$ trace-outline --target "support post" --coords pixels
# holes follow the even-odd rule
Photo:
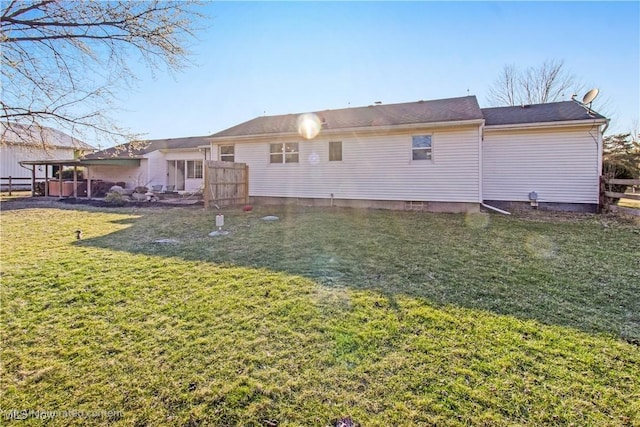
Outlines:
[[[36,165],[32,165],[31,178],[32,181],[31,190],[32,197],[35,197],[36,183]]]
[[[247,164],[245,165],[244,178],[245,182],[244,183],[244,191],[245,199],[244,203],[247,204],[249,203],[249,165]]]
[[[8,195],[11,196],[12,194],[12,178],[10,175],[8,178]]]
[[[77,167],[78,166],[74,165],[73,182],[73,192],[74,198],[77,198],[78,196],[77,185],[78,185],[77,174]]]
[[[605,177],[601,175],[600,177],[599,194],[599,200],[598,213],[606,212],[607,206],[607,201],[605,193],[606,193],[606,181]]]
[[[63,188],[62,169],[62,165],[60,165],[58,166],[58,170],[59,178],[58,176],[59,188],[59,193],[58,195],[61,199],[63,196]]]
[[[45,184],[44,193],[45,197],[48,197],[49,195],[49,179],[48,175],[49,170],[49,166],[45,164]]]
[[[90,176],[87,176],[87,198],[90,199],[91,199],[92,195],[91,186],[91,180]]]

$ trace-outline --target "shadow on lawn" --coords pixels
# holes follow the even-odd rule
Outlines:
[[[253,268],[261,268],[307,277],[324,286],[374,290],[387,296],[391,305],[398,294],[423,298],[436,305],[454,305],[579,329],[591,333],[606,332],[636,343],[640,340],[640,281],[637,256],[638,250],[625,228],[603,228],[593,218],[563,222],[533,221],[480,214],[470,216],[346,209],[308,209],[296,207],[263,207],[251,213],[227,210],[225,229],[231,232],[228,236],[209,237],[208,233],[215,230],[215,211],[178,208],[151,212],[135,212],[140,218],[117,220],[121,224],[131,224],[128,228],[106,235],[77,242],[81,246],[91,246],[140,254],[171,257]],[[266,215],[278,215],[282,220],[269,222],[259,219]],[[174,239],[177,243],[154,243],[161,239]]]

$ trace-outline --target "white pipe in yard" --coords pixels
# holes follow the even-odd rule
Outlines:
[[[482,206],[495,211],[501,213],[505,215],[511,215],[511,213],[493,206],[488,205],[484,203],[481,203]]]

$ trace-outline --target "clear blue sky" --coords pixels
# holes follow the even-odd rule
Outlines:
[[[539,65],[547,59],[564,60],[566,68],[589,87],[599,87],[601,96],[594,102],[594,110],[606,102],[606,112],[613,116],[611,131],[629,131],[640,119],[640,2],[569,2],[565,3],[475,2],[277,2],[217,2],[207,4],[204,12],[210,16],[209,27],[193,45],[195,65],[174,76],[159,74],[155,78],[143,71],[138,89],[121,97],[126,110],[115,115],[123,125],[152,139],[211,134],[264,114],[270,115],[369,105],[376,101],[392,103],[463,96],[476,95],[481,107],[487,107],[486,91],[507,63],[523,67]]]

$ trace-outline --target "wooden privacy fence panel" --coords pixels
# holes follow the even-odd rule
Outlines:
[[[219,207],[239,205],[248,203],[249,183],[248,165],[242,163],[238,163],[218,161],[207,161],[205,172],[205,187],[204,191],[205,205],[206,208],[216,205]]]
[[[640,200],[640,193],[636,193],[635,190],[636,186],[640,186],[640,179],[614,179],[602,177],[601,182],[601,205],[605,211],[612,212],[619,212],[635,216],[640,216],[640,209],[620,206],[615,203],[621,199]],[[618,187],[622,186],[623,191],[614,191],[613,185]],[[633,192],[624,191],[626,187],[632,187]]]

